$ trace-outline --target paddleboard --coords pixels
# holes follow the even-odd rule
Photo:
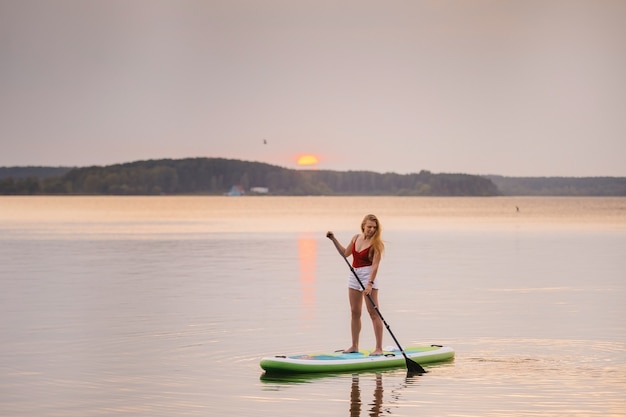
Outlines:
[[[388,348],[383,355],[374,356],[370,355],[370,351],[361,351],[353,353],[344,353],[340,351],[329,353],[319,353],[288,355],[280,355],[262,358],[260,365],[267,373],[289,373],[293,374],[304,373],[335,373],[399,367],[406,366],[406,361],[401,351],[393,348]],[[454,350],[450,347],[432,345],[430,346],[412,346],[404,348],[407,357],[421,365],[428,363],[440,362],[454,359]]]

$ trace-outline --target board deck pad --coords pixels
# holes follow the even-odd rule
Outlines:
[[[345,372],[361,370],[390,368],[403,366],[407,364],[400,350],[387,347],[382,355],[370,355],[371,351],[364,350],[352,353],[343,353],[342,351],[298,354],[292,355],[281,355],[263,358],[260,363],[261,368],[270,373],[304,373],[327,372]],[[437,345],[429,346],[411,346],[403,348],[408,358],[420,364],[439,362],[450,360],[455,356],[453,348]]]

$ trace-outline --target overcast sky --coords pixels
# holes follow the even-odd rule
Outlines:
[[[55,166],[103,165],[155,158],[220,157],[258,161],[293,168],[299,155],[310,154],[319,157],[318,169],[411,173],[422,170],[517,176],[626,176],[626,0],[516,0],[375,0],[248,0],[203,1],[173,0],[0,0],[0,166],[46,165]]]

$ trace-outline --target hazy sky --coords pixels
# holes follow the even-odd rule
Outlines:
[[[321,169],[409,173],[422,171],[520,176],[626,176],[626,0],[516,0],[375,0],[248,0],[203,1],[199,0],[0,0],[0,166],[31,165],[73,166],[102,165],[154,158],[221,157],[258,161],[293,168],[300,154],[316,154]]]

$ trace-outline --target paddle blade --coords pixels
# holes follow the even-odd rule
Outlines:
[[[407,369],[409,374],[423,374],[427,372],[421,365],[407,357],[405,357],[406,361]]]

